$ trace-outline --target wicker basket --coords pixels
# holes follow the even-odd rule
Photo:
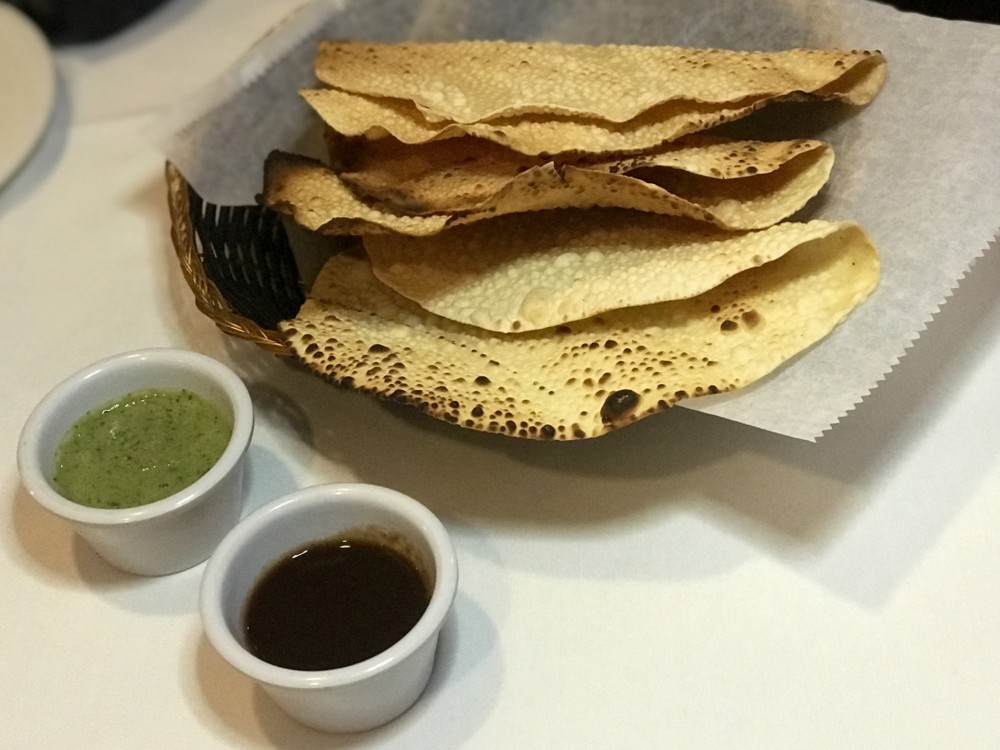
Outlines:
[[[177,168],[168,162],[166,168],[172,239],[183,274],[194,295],[198,309],[210,318],[226,334],[249,341],[270,352],[281,355],[292,354],[276,329],[278,321],[294,317],[305,299],[297,265],[285,229],[276,214],[261,206],[217,206],[203,200],[188,183]]]

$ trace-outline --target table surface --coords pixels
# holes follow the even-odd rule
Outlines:
[[[172,254],[161,155],[152,140],[159,108],[186,96],[224,68],[298,3],[176,0],[110,41],[56,51],[61,92],[51,127],[25,168],[0,191],[0,370],[7,400],[0,421],[0,584],[4,629],[0,652],[0,745],[21,748],[215,748],[774,747],[1000,748],[1000,602],[994,577],[1000,568],[1000,302],[1000,256],[988,252],[906,358],[858,409],[815,445],[678,408],[596,441],[544,445],[467,432],[329,386],[248,344],[227,338],[196,310]],[[203,635],[195,605],[202,567],[156,580],[128,576],[106,565],[61,523],[37,507],[19,482],[14,457],[19,430],[33,405],[62,377],[102,356],[149,346],[175,346],[204,352],[231,365],[248,382],[259,418],[248,465],[247,511],[305,484],[361,480],[400,489],[434,509],[453,534],[461,569],[460,590],[442,639],[433,679],[419,703],[395,723],[366,734],[338,737],[311,732],[290,721],[261,691],[222,661]]]

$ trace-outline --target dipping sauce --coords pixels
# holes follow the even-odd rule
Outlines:
[[[244,629],[247,649],[258,658],[280,667],[311,671],[339,668],[363,661],[384,651],[402,638],[417,623],[429,603],[430,593],[423,577],[410,560],[392,547],[374,541],[335,538],[311,543],[291,552],[265,572],[252,590],[244,612]]]
[[[210,469],[224,452],[232,433],[232,422],[214,403],[186,389],[145,389],[129,393],[87,413],[71,427],[57,449],[53,482],[57,490],[70,500],[87,506],[113,509],[139,506],[164,498],[193,483]]]

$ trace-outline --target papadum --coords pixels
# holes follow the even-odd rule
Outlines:
[[[560,200],[565,207],[621,207],[656,213],[694,218],[733,230],[764,228],[789,217],[819,192],[828,179],[834,160],[833,149],[823,141],[802,139],[773,142],[738,140],[695,134],[637,156],[593,158],[561,162],[527,156],[479,139],[463,137],[410,146],[389,138],[372,141],[357,139],[340,141],[331,146],[331,160],[338,165],[338,176],[364,201],[380,209],[397,214],[471,213],[497,205],[496,199],[503,194],[504,205],[513,207],[521,195],[526,211],[538,204],[538,191],[549,192],[550,203]]]
[[[773,261],[798,246],[846,231],[847,224],[822,221],[803,223],[786,222],[760,231],[733,233],[694,222],[679,222],[669,217],[611,209],[549,211],[510,216],[448,230],[432,237],[416,238],[393,234],[365,236],[364,242],[375,276],[400,294],[442,317],[497,332],[531,331],[597,315],[606,311],[692,297],[715,287],[740,272]]]
[[[592,45],[545,42],[476,41],[386,44],[357,41],[321,41],[315,60],[316,78],[331,88],[372,97],[411,101],[428,122],[479,123],[526,115],[557,115],[624,123],[666,102],[732,103],[754,98],[775,98],[799,93],[839,99],[857,106],[871,101],[885,77],[884,59],[878,51],[791,49],[776,51],[746,51],[634,45]]]
[[[427,312],[375,279],[367,258],[344,253],[333,256],[322,270],[297,318],[280,324],[282,334],[301,362],[325,378],[364,393],[414,405],[432,416],[471,429],[529,438],[565,440],[595,437],[666,408],[685,398],[738,389],[759,379],[829,333],[877,285],[879,257],[861,229],[848,224],[834,233],[803,244],[774,261],[741,273],[709,291],[693,298],[613,311],[577,322],[528,333],[500,334],[453,322]]]

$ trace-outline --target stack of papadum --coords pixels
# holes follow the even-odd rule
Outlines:
[[[529,438],[574,439],[598,436],[688,398],[745,387],[823,337],[871,293],[879,277],[879,255],[859,227],[847,222],[785,221],[821,190],[835,161],[830,144],[806,139],[774,142],[732,140],[706,131],[782,99],[835,100],[858,107],[872,101],[885,77],[885,58],[877,52],[825,50],[745,52],[657,47],[472,42],[390,44],[323,42],[315,59],[319,87],[301,93],[325,123],[329,156],[326,162],[275,151],[267,161],[262,202],[315,233],[359,236],[365,252],[332,254],[297,317],[279,326],[298,357],[318,374],[363,392],[408,403],[463,427]]]

